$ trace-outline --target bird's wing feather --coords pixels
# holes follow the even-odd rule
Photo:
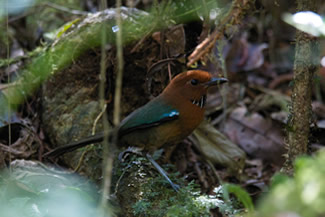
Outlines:
[[[165,103],[158,97],[133,112],[122,121],[119,127],[119,136],[122,136],[135,130],[140,129],[144,129],[150,127],[159,125],[168,121],[174,120],[179,117],[179,111],[171,106]]]

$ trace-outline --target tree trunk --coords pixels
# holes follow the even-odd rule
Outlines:
[[[310,125],[312,116],[311,103],[311,99],[313,76],[317,66],[319,58],[316,38],[313,37],[306,33],[297,30],[296,37],[296,46],[294,68],[294,74],[292,98],[291,116],[288,123],[287,144],[288,151],[283,169],[284,172],[288,174],[292,174],[293,162],[296,157],[307,152],[308,141],[310,129]],[[317,0],[297,0],[297,11],[304,11],[308,10],[315,11]]]

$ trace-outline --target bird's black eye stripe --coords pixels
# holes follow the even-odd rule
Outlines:
[[[192,79],[191,82],[192,85],[196,85],[200,82],[196,79]]]

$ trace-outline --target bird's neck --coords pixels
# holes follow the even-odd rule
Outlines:
[[[204,117],[204,114],[205,110],[203,106],[201,108],[200,104],[200,100],[197,104],[197,99],[194,104],[191,100],[186,98],[180,94],[174,93],[170,93],[166,92],[160,95],[160,96],[163,100],[174,108],[178,110],[180,115],[177,121],[178,126],[182,129],[182,133],[186,134],[187,135],[189,134],[200,124]]]
[[[172,93],[170,92],[163,92],[160,96],[163,100],[177,109],[181,111],[191,111],[195,113],[204,113],[204,107],[206,99],[206,96],[204,95],[200,97],[202,98],[188,98],[179,93],[179,92],[176,91]]]
[[[193,107],[191,108],[196,108],[201,110],[205,108],[204,107],[206,102],[206,95],[201,95],[189,96],[185,94],[183,94],[181,90],[171,88],[167,87],[162,93],[160,97],[165,101],[172,105],[176,105],[177,109],[180,106],[185,106],[188,108]]]

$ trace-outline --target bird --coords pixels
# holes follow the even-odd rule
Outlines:
[[[174,77],[160,95],[153,99],[143,106],[130,113],[116,128],[118,141],[118,145],[136,147],[149,154],[160,148],[164,145],[181,141],[191,134],[204,118],[205,107],[208,89],[213,86],[227,82],[227,79],[222,77],[213,77],[209,72],[201,70],[189,70],[179,74]],[[55,157],[93,143],[101,142],[104,137],[104,133],[102,132],[86,138],[55,149],[45,154],[46,157]]]
[[[204,117],[207,91],[210,87],[227,82],[227,79],[222,77],[213,77],[209,72],[201,70],[190,70],[181,73],[174,77],[161,94],[143,106],[130,113],[117,127],[118,143],[127,146],[138,147],[147,152],[151,153],[160,148],[165,144],[180,141],[192,133],[196,127],[200,124]],[[91,136],[58,148],[45,154],[45,156],[58,156],[64,153],[69,152],[92,143],[102,142],[104,136],[103,132]]]

